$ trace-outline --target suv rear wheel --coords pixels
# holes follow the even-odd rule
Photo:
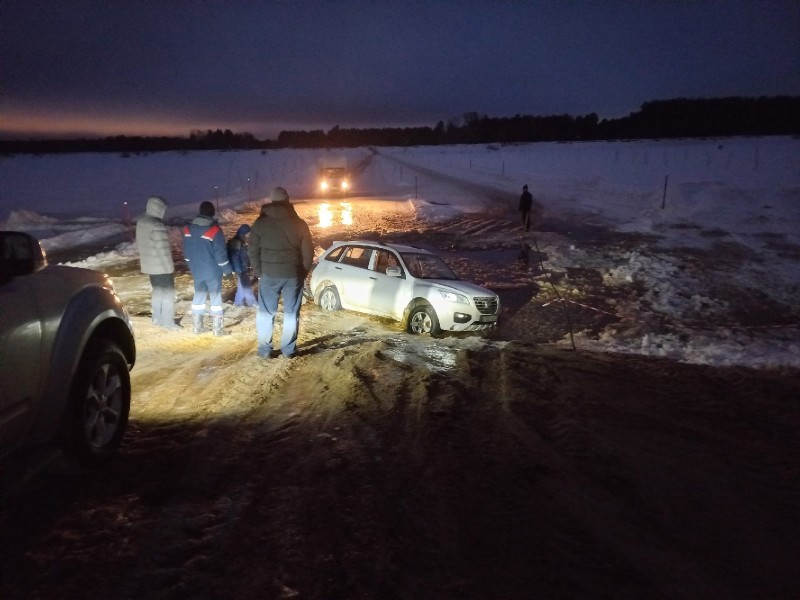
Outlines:
[[[319,305],[322,309],[328,311],[335,311],[341,309],[341,302],[336,288],[332,286],[328,286],[321,292]]]
[[[71,389],[71,409],[68,423],[70,448],[80,461],[89,464],[102,463],[111,457],[120,444],[127,426],[130,407],[131,392],[130,377],[124,354],[116,344],[107,340],[101,340],[90,345],[85,351]]]

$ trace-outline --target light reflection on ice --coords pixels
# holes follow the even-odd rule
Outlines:
[[[353,221],[352,216],[352,205],[348,202],[342,202],[341,207],[341,223],[344,225],[352,225]]]
[[[321,203],[318,210],[319,224],[320,227],[325,228],[330,227],[333,223],[333,214],[330,207],[329,203]]]
[[[318,208],[318,217],[319,227],[324,228],[328,228],[337,223],[346,226],[353,224],[353,208],[351,203],[347,202],[342,202],[336,207],[338,211],[328,202],[322,202]]]

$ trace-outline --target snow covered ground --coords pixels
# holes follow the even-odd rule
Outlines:
[[[362,210],[404,210],[415,220],[432,224],[470,215],[501,214],[513,220],[522,184],[528,183],[540,208],[532,241],[547,258],[545,268],[559,274],[578,267],[600,271],[607,290],[636,285],[642,292],[635,300],[619,302],[609,297],[597,310],[612,311],[622,319],[596,335],[578,332],[574,340],[585,349],[669,357],[682,362],[767,368],[800,367],[800,140],[783,137],[767,138],[449,146],[341,150],[359,173],[352,201]],[[175,226],[194,215],[201,200],[217,202],[222,220],[232,222],[243,206],[258,206],[273,185],[286,186],[295,202],[310,201],[299,211],[309,220],[319,219],[321,201],[314,196],[316,165],[324,150],[162,153],[137,155],[95,154],[1,157],[0,167],[0,228],[26,230],[40,237],[47,252],[64,254],[71,248],[108,242],[109,247],[73,264],[103,270],[136,257],[136,245],[129,240],[131,225],[150,195],[162,195],[172,204],[167,218]],[[548,230],[547,224],[556,220],[642,237],[637,247],[596,249]],[[482,243],[511,244],[507,230],[483,237]]]

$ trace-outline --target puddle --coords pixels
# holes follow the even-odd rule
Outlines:
[[[441,345],[434,340],[419,338],[388,338],[386,342],[385,354],[398,362],[412,365],[425,367],[434,372],[445,372],[455,370],[458,349]]]

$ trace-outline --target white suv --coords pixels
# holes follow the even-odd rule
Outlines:
[[[496,325],[500,311],[500,303],[498,295],[485,288],[459,279],[438,255],[420,248],[360,240],[334,242],[331,247],[320,256],[310,276],[309,291],[315,303],[325,310],[345,309],[392,318],[403,323],[407,331],[415,334],[428,333],[436,335],[442,331],[473,331],[486,329]]]

